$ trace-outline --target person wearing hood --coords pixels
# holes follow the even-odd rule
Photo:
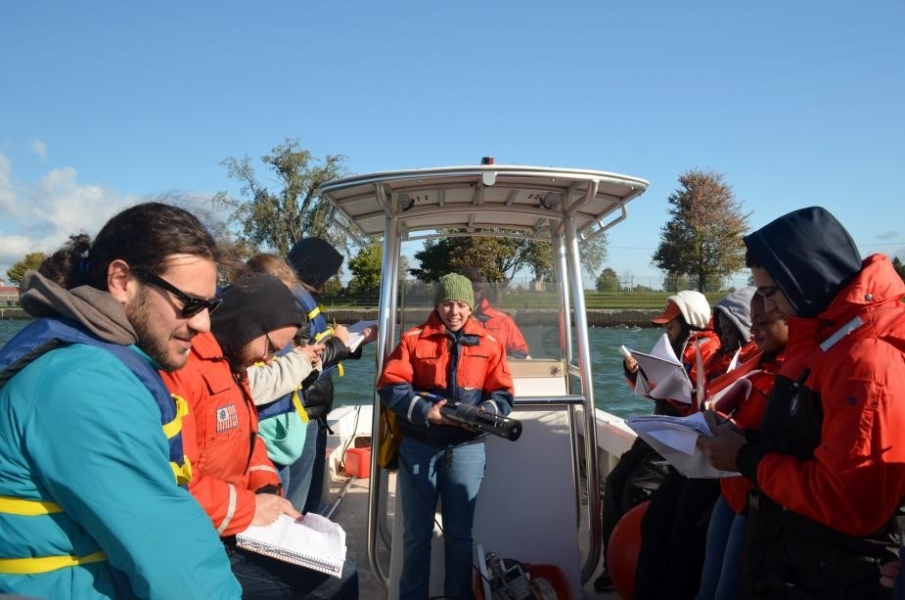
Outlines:
[[[485,466],[484,434],[450,419],[440,409],[453,402],[479,407],[481,411],[507,416],[513,408],[514,390],[503,344],[473,319],[474,297],[471,281],[458,273],[441,276],[434,300],[434,308],[425,324],[403,332],[401,341],[388,358],[377,384],[378,395],[386,407],[395,413],[403,435],[399,452],[399,497],[403,515],[403,555],[399,594],[400,600],[422,600],[429,597],[431,542],[438,499],[441,505],[445,555],[444,598],[472,598],[474,543],[472,533],[475,507]]]
[[[275,467],[268,457],[263,440],[257,435],[258,417],[248,384],[247,369],[257,362],[270,363],[278,351],[289,343],[305,319],[289,288],[269,274],[251,273],[242,276],[232,285],[221,292],[223,307],[212,319],[210,333],[200,335],[193,346],[186,367],[176,372],[163,374],[164,381],[172,393],[187,403],[188,413],[183,420],[185,451],[194,471],[188,488],[201,505],[227,548],[233,571],[243,587],[243,598],[357,598],[358,584],[354,565],[347,561],[340,579],[236,547],[235,536],[251,525],[266,526],[284,514],[296,519],[302,516],[282,494],[282,486]]]
[[[175,206],[151,202],[130,207],[111,218],[93,238],[78,234],[43,262],[38,272],[27,272],[21,287],[21,306],[36,319],[0,349],[0,560],[0,590],[22,597],[99,599],[106,598],[240,598],[241,590],[222,546],[203,511],[184,486],[190,476],[179,431],[181,415],[156,370],[174,371],[185,364],[193,342],[210,330],[210,315],[222,302],[216,297],[217,251],[213,238],[193,215]]]
[[[641,522],[641,544],[637,561],[633,598],[640,600],[667,598],[692,599],[699,589],[707,536],[708,517],[720,493],[718,480],[689,478],[670,466],[665,477],[653,495]],[[735,366],[742,351],[750,352],[751,299],[755,294],[754,287],[746,287],[722,297],[714,306],[713,329],[719,340],[718,351],[706,360],[702,351],[702,362],[705,366],[704,398],[697,397],[683,412],[689,414],[700,410],[705,399],[743,376],[746,371],[736,371]]]
[[[683,364],[692,383],[698,380],[698,354],[705,369],[704,379],[723,373],[719,355],[720,346],[719,339],[711,325],[711,308],[703,293],[691,290],[683,290],[668,297],[664,311],[650,321],[662,327],[675,354]],[[602,532],[604,561],[612,532],[621,517],[632,507],[631,502],[639,499],[629,492],[635,479],[644,476],[645,480],[652,478],[659,483],[664,474],[662,469],[650,464],[664,459],[638,436],[630,449],[621,455],[618,462],[605,479],[602,518]],[[690,413],[694,407],[679,402],[665,399],[654,399],[654,414],[677,416]],[[639,366],[635,359],[627,357],[623,361],[624,373],[630,385],[634,387],[637,380]],[[595,590],[603,592],[613,589],[613,584],[605,565],[604,569],[594,582]]]
[[[715,468],[739,472],[755,486],[747,501],[747,522],[740,596],[744,598],[787,597],[792,590],[800,597],[839,598],[889,598],[879,581],[878,565],[895,561],[905,487],[905,446],[900,439],[905,426],[905,405],[901,397],[905,384],[905,286],[886,255],[874,255],[862,260],[851,236],[831,214],[819,206],[790,212],[745,237],[747,263],[766,308],[788,317],[787,359],[777,375],[758,437],[748,438],[711,418],[712,438],[700,437],[698,443]]]
[[[759,351],[753,339],[751,329],[752,323],[751,302],[757,289],[752,286],[747,286],[734,291],[718,301],[713,307],[713,328],[720,341],[721,371],[725,373],[744,363]]]
[[[309,419],[305,442],[300,457],[288,467],[287,497],[304,512],[320,512],[324,487],[328,427],[327,416],[332,409],[334,400],[333,372],[338,371],[342,375],[341,360],[360,359],[364,345],[376,339],[376,327],[366,328],[364,341],[353,353],[348,346],[348,329],[342,325],[330,325],[317,299],[325,284],[338,273],[344,258],[327,240],[319,238],[306,238],[295,244],[287,255],[287,261],[296,271],[300,284],[294,290],[295,297],[304,310],[308,320],[308,332],[312,342],[324,344],[319,377],[302,391],[303,403]]]

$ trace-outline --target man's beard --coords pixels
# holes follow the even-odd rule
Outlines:
[[[153,320],[149,305],[146,286],[142,288],[136,296],[130,308],[127,312],[127,316],[136,333],[138,347],[151,357],[164,371],[171,372],[183,367],[187,361],[187,354],[173,360],[168,348],[169,336],[162,339],[159,334],[154,334],[151,325]]]

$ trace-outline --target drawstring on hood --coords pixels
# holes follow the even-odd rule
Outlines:
[[[835,217],[822,207],[809,207],[788,213],[743,238],[747,248],[749,262],[766,270],[800,317],[815,318],[825,311],[833,299],[858,273],[862,266],[862,259],[852,238]]]

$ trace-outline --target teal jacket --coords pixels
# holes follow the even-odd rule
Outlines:
[[[0,591],[44,598],[238,598],[242,594],[224,550],[205,513],[186,490],[177,486],[168,459],[168,443],[161,427],[161,414],[150,392],[120,360],[103,349],[77,344],[52,350],[31,363],[0,388],[0,504],[0,549]],[[87,557],[102,552],[106,559],[31,575],[10,574],[4,559],[69,555]],[[62,512],[32,515],[16,513],[16,500],[41,500],[57,504]],[[33,511],[36,505],[29,502],[21,512]]]

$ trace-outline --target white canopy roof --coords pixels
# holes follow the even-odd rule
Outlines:
[[[492,164],[380,172],[334,180],[323,185],[321,191],[352,226],[351,231],[367,238],[384,235],[387,218],[395,218],[403,240],[433,237],[437,229],[465,229],[468,235],[500,235],[498,228],[513,230],[513,237],[549,240],[567,218],[574,218],[576,229],[581,237],[588,238],[626,217],[625,204],[646,190],[648,182],[642,179],[603,171]]]

